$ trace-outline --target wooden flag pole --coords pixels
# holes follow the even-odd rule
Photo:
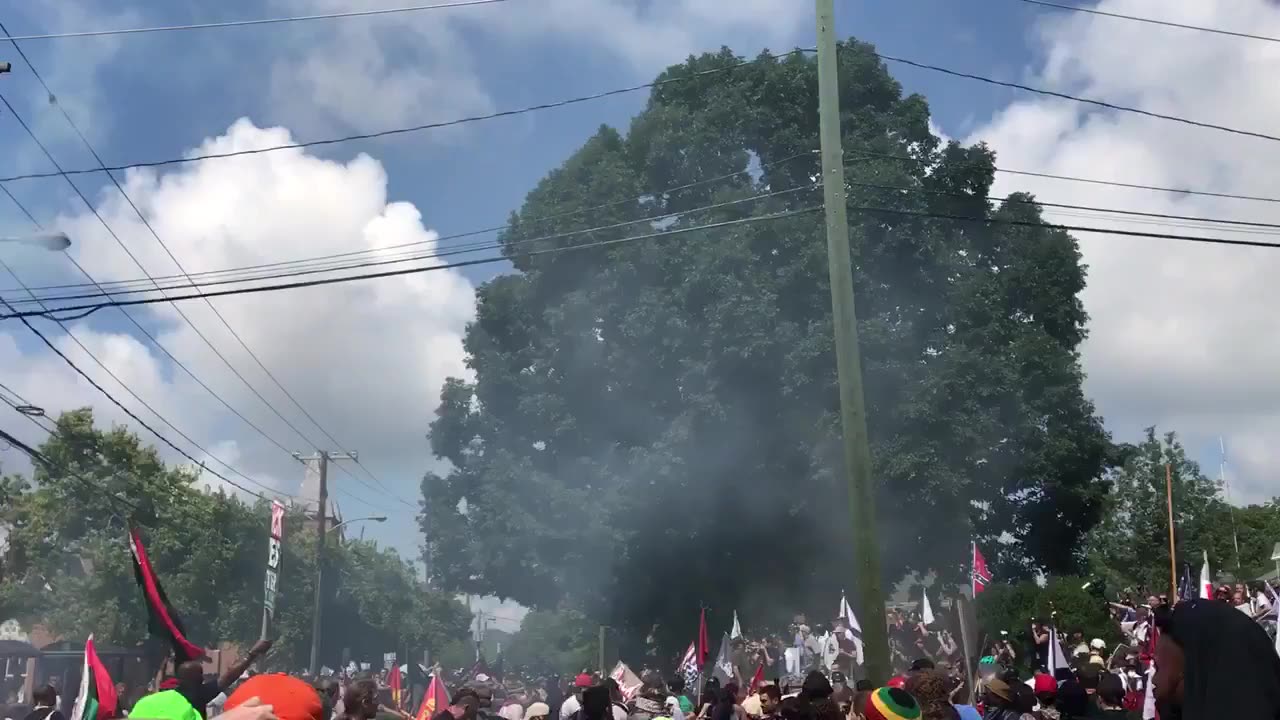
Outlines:
[[[1171,574],[1170,579],[1170,602],[1176,602],[1177,594],[1177,578],[1175,548],[1175,537],[1172,494],[1171,464],[1166,463],[1166,489],[1170,559]]]

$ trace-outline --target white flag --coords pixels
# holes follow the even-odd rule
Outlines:
[[[1071,675],[1071,668],[1064,655],[1056,626],[1050,628],[1048,668],[1048,673],[1060,683]]]
[[[730,633],[730,639],[737,639],[743,636],[736,611],[734,609],[732,627]]]
[[[923,622],[926,626],[931,625],[935,622],[935,617],[931,607],[927,593],[927,591],[922,586],[922,608],[921,613]]]
[[[840,608],[838,617],[844,620],[846,624],[845,636],[855,644],[855,661],[861,666],[864,662],[864,652],[861,627],[851,607],[848,603],[846,595],[842,592]]]
[[[1200,582],[1199,597],[1203,599],[1212,599],[1212,581],[1209,563],[1207,556],[1207,551],[1203,551],[1203,562],[1200,574]]]

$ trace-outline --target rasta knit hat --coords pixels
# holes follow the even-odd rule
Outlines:
[[[918,720],[921,716],[921,709],[915,698],[904,690],[896,688],[882,687],[871,693],[867,699],[863,714],[867,720]]]

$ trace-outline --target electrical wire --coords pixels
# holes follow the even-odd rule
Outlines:
[[[506,224],[441,236],[429,241],[417,241],[384,246],[372,249],[345,252],[210,271],[190,273],[191,276],[205,278],[235,273],[240,274],[258,270],[290,266],[311,267],[322,261],[359,256],[382,256],[387,250],[433,244],[439,247],[444,242],[513,229],[511,225]],[[752,173],[752,169],[748,168],[722,175],[644,193],[639,195],[584,208],[579,208],[531,218],[519,218],[520,226],[537,225],[550,221],[633,203],[642,203],[651,198],[666,195]],[[812,150],[759,164],[759,171],[791,162],[800,158],[812,156],[817,150]],[[85,282],[32,286],[31,290],[75,289],[93,287]],[[147,283],[146,278],[103,282],[99,285],[112,287]],[[183,275],[151,276],[156,280],[182,279]],[[10,288],[0,290],[0,295],[17,291]],[[562,237],[553,234],[542,239]],[[652,217],[657,220],[671,215]],[[466,244],[448,247],[470,247]],[[476,247],[489,247],[489,242]],[[206,286],[212,282],[199,283]],[[341,269],[341,265],[330,269]]]
[[[120,410],[162,442],[189,460],[196,466],[244,492],[259,499],[268,500],[271,499],[240,484],[215,470],[209,468],[152,427],[117,399],[100,384],[81,369],[42,333],[24,318],[20,318],[24,325],[30,330],[52,351],[57,355],[81,377],[96,389]],[[0,298],[0,303],[8,307],[8,303]]]
[[[1063,10],[1114,18],[1155,25],[1196,31],[1239,38],[1273,42],[1280,42],[1280,38],[1182,23],[1126,14],[1104,11],[1089,7],[1069,5],[1043,0],[1019,0],[1028,4]]]
[[[384,271],[366,274],[210,292],[200,292],[164,298],[145,298],[66,307],[52,311],[58,313],[79,313],[62,319],[69,320],[85,317],[103,308],[143,305],[199,298],[262,293],[406,275],[508,261],[513,257],[530,258],[564,252],[604,247],[637,241],[786,218],[818,211],[822,207],[808,207],[800,209],[713,223],[587,243],[437,265]],[[0,315],[0,320],[7,319],[51,316],[43,312],[23,311]]]
[[[997,166],[993,169],[998,173],[1080,183],[1183,195],[1208,197],[1270,203],[1280,203],[1280,198],[1217,192],[1106,180],[1078,176],[1037,172],[1013,169]],[[929,160],[909,156],[861,150],[852,150],[845,152],[846,156],[899,160],[926,165],[930,164]]]
[[[1130,113],[1204,129],[1209,129],[1230,134],[1280,142],[1280,136],[1215,124],[1108,102],[996,79],[912,60],[879,53],[873,53],[883,60],[944,74],[955,77],[973,80],[989,84],[1100,107],[1116,111]]]
[[[419,260],[432,259],[489,250],[506,250],[518,246],[615,229],[644,222],[653,223],[686,215],[799,192],[814,189],[815,185],[810,184],[777,191],[772,191],[724,202],[630,220],[612,224],[517,240],[487,242],[459,247],[451,247],[447,250],[404,254],[368,261],[318,267],[309,267],[299,270],[245,278],[233,278],[194,283],[165,285],[165,290],[200,288],[228,284],[236,284],[257,280],[275,280],[313,274],[396,264]],[[102,297],[104,293],[83,293],[41,297],[44,302],[63,302],[72,300]],[[148,288],[112,291],[111,296],[151,292]],[[30,304],[30,300],[17,302]],[[18,304],[11,298],[10,303]]]
[[[58,324],[69,337],[100,367],[141,405],[193,447],[234,474],[248,482],[270,492],[279,492],[272,488],[253,479],[210,451],[177,427],[143,399],[94,354],[84,344],[65,323],[58,321]],[[21,284],[21,279],[7,263],[0,258],[0,266]],[[28,323],[23,323],[47,344],[48,340],[36,329]],[[74,369],[79,370],[64,354],[63,359]],[[7,302],[3,302],[7,307],[14,307]],[[278,493],[290,498],[294,497],[283,493]],[[48,309],[42,302],[40,307]]]
[[[115,177],[112,172],[105,170],[105,164],[99,154],[61,104],[57,102],[55,94],[17,42],[10,34],[4,24],[0,22],[0,28],[35,78],[46,92],[64,119],[101,168],[138,218],[180,271],[187,277],[185,268]],[[342,447],[341,443],[323,426],[313,416],[277,378],[248,345],[212,302],[206,299],[205,303],[226,329],[265,374],[301,413],[333,443]],[[304,440],[314,447],[319,447],[292,424],[247,381],[206,338],[206,343],[238,378],[282,420]],[[138,267],[152,281],[156,288],[160,287],[137,259],[124,245],[95,210],[94,213]],[[388,494],[393,494],[384,484],[365,467],[365,472]],[[180,309],[174,308],[197,334],[205,337]],[[33,139],[40,144],[36,137],[21,119],[17,118]],[[61,170],[51,154],[45,151],[52,163]],[[70,183],[70,177],[63,176]],[[400,502],[406,502],[397,497]]]
[[[95,173],[103,171],[117,171],[136,168],[146,168],[193,163],[211,160],[339,144],[356,141],[380,138],[454,126],[567,106],[698,79],[731,71],[767,59],[778,59],[797,54],[817,52],[815,48],[799,48],[785,53],[762,53],[756,58],[721,67],[697,71],[689,74],[601,92],[509,110],[405,127],[310,141],[289,143],[242,150],[203,154],[145,162],[136,162],[96,168],[65,169],[60,172],[29,173],[4,177],[0,177],[0,184],[20,180]]]
[[[1137,231],[1131,230],[1030,221],[1023,221],[984,217],[977,217],[925,211],[917,211],[868,206],[858,206],[850,205],[849,210],[868,214],[879,213],[1006,226],[1044,228],[1074,232],[1079,232],[1213,244],[1273,249],[1280,249],[1280,243],[1271,243],[1251,240]]]
[[[507,0],[459,0],[455,2],[319,14],[180,25],[160,26],[91,31],[86,31],[12,36],[16,40],[44,40],[110,36],[253,26],[322,20],[363,17],[431,10],[457,8],[501,3]]]

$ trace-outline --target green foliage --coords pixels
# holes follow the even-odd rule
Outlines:
[[[1226,573],[1237,578],[1253,578],[1271,568],[1270,557],[1276,538],[1280,538],[1280,507],[1275,503],[1234,509],[1234,520],[1240,539],[1240,569],[1236,567],[1231,531],[1233,510],[1226,504],[1219,481],[1204,476],[1198,464],[1191,460],[1173,432],[1158,437],[1155,428],[1148,428],[1144,442],[1124,449],[1125,463],[1108,475],[1112,485],[1101,522],[1087,535],[1086,546],[1092,568],[1116,590],[1128,588],[1138,592],[1168,593],[1170,584],[1166,466],[1171,469],[1171,478],[1178,572],[1181,577],[1183,563],[1192,563],[1192,577],[1198,582],[1200,563],[1206,551],[1214,574]]]
[[[153,450],[122,426],[105,431],[94,428],[91,410],[64,414],[57,422],[58,430],[40,449],[58,473],[37,465],[30,484],[13,477],[0,483],[0,522],[8,531],[9,548],[0,578],[0,607],[4,616],[47,625],[55,633],[78,639],[92,632],[104,643],[131,646],[147,637],[146,612],[133,573],[125,536],[129,522],[139,524],[152,562],[193,641],[211,646],[222,639],[248,645],[260,632],[269,511],[266,501],[251,505],[221,492],[203,492],[192,486],[196,476],[184,468],[167,467]],[[413,649],[438,645],[467,632],[467,610],[447,595],[427,590],[408,564],[391,551],[360,542],[336,543],[331,537],[326,562],[326,596],[322,659],[334,666],[343,648],[351,648],[354,657],[372,658],[408,643]],[[286,517],[281,589],[273,631],[278,643],[269,660],[276,667],[295,668],[306,663],[310,645],[315,571],[315,535],[299,510],[291,509]]]
[[[1021,644],[1029,641],[1030,624],[1034,618],[1044,622],[1054,621],[1064,638],[1076,631],[1083,631],[1085,638],[1104,638],[1110,648],[1121,639],[1118,627],[1110,620],[1105,602],[1081,587],[1088,581],[1084,578],[1067,576],[1050,579],[1044,587],[1030,580],[1012,584],[993,584],[977,598],[975,609],[978,621],[980,638],[985,638],[982,651],[1001,638],[1001,631],[1007,631],[1019,654],[1026,654]]]
[[[452,464],[449,474],[424,477],[426,551],[434,577],[446,588],[511,597],[538,608],[570,607],[641,637],[656,620],[664,649],[688,643],[700,603],[727,629],[730,608],[751,606],[830,614],[841,588],[854,585],[847,493],[840,468],[838,402],[823,221],[819,213],[583,251],[512,259],[519,272],[484,283],[464,344],[476,381],[450,380],[430,432],[434,452]],[[1098,520],[1110,443],[1082,390],[1078,354],[1086,317],[1078,297],[1085,280],[1075,240],[1061,231],[942,220],[860,210],[864,207],[1037,221],[1040,210],[1025,195],[995,206],[986,201],[995,169],[986,147],[941,146],[929,130],[927,104],[902,90],[866,45],[850,41],[840,55],[841,107],[850,185],[851,237],[869,427],[880,506],[878,532],[888,579],[909,570],[938,571],[945,582],[962,582],[969,540],[981,542],[999,577],[1080,571],[1079,539]],[[605,126],[531,191],[502,239],[510,248],[530,238],[673,212],[678,228],[819,205],[815,63],[796,55],[657,87],[626,135]],[[659,79],[733,65],[741,60],[727,49],[669,68]],[[696,207],[794,187],[791,194],[708,211]],[[643,223],[562,241],[603,240],[648,231]],[[748,169],[732,178],[630,200],[648,189],[680,186]],[[910,156],[909,162],[862,156],[864,151]],[[867,183],[923,189],[911,194],[869,187]],[[994,542],[1007,531],[1017,543]]]
[[[509,646],[503,646],[507,667],[524,669],[533,676],[547,675],[557,673],[566,676],[580,672],[585,668],[594,668],[598,662],[598,626],[579,612],[570,610],[561,612],[532,611],[525,616],[520,629],[511,639]]]

